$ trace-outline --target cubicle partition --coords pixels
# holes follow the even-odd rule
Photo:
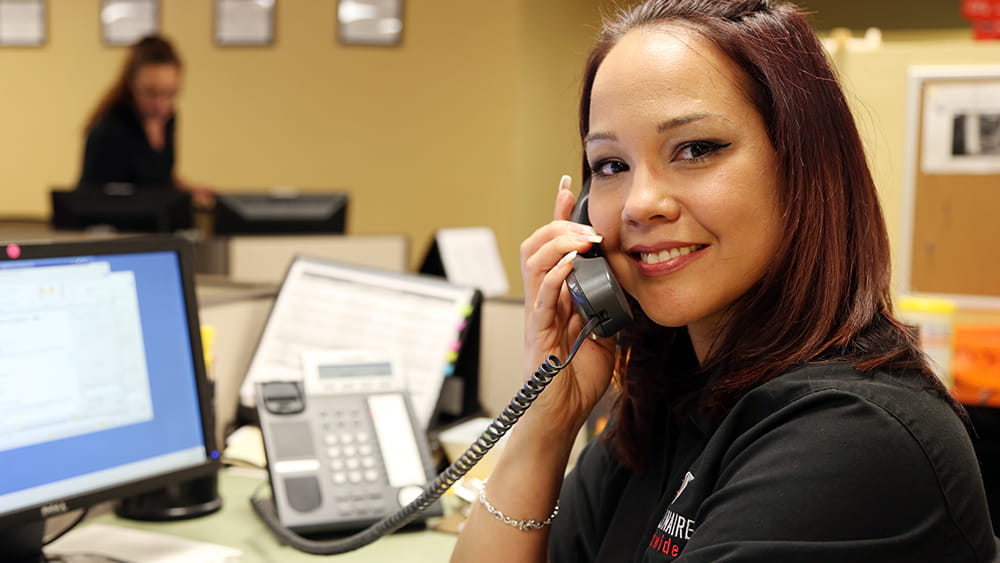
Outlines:
[[[218,443],[224,444],[226,436],[233,430],[236,423],[239,390],[265,321],[272,306],[277,289],[276,285],[260,284],[240,284],[225,279],[200,276],[197,285],[200,322],[213,335],[211,343],[206,343],[206,359],[210,361],[209,377],[214,383],[216,415],[216,432]]]
[[[231,281],[241,283],[280,283],[293,258],[299,255],[335,260],[351,264],[378,268],[394,272],[404,272],[408,269],[409,253],[409,240],[405,235],[397,234],[380,235],[244,235],[212,238],[199,242],[197,255],[198,267],[201,273],[223,276]]]

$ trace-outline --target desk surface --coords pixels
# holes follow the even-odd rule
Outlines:
[[[233,547],[243,551],[241,563],[292,563],[302,561],[324,560],[349,563],[397,561],[438,563],[448,560],[457,536],[443,532],[431,531],[400,532],[383,538],[359,550],[335,556],[321,556],[306,554],[278,543],[275,537],[254,514],[248,499],[261,483],[266,483],[266,475],[255,477],[224,471],[220,473],[219,490],[224,502],[222,509],[214,514],[193,519],[169,522],[140,522],[118,518],[111,513],[88,520],[86,524],[96,522],[173,535],[190,539]],[[266,485],[262,494],[267,495]]]

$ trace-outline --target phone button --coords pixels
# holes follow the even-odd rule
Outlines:
[[[273,464],[273,470],[277,473],[312,473],[317,472],[320,468],[320,462],[316,459],[300,459],[298,460],[286,460],[278,461]]]
[[[408,485],[400,488],[397,494],[397,499],[401,507],[404,507],[417,498],[423,493],[423,488],[416,485]]]
[[[309,512],[317,509],[322,503],[322,497],[318,480],[313,476],[307,477],[299,477],[285,478],[283,482],[287,496],[289,506],[298,512]]]

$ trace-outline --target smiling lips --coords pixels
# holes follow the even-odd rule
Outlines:
[[[691,253],[706,247],[707,245],[694,244],[693,245],[665,250],[658,252],[643,252],[639,254],[641,262],[651,265],[662,263],[678,257],[687,255]]]
[[[639,269],[644,275],[655,276],[670,274],[683,268],[692,261],[696,259],[702,254],[698,253],[709,246],[704,244],[694,244],[686,246],[676,247],[655,252],[640,252],[631,254]]]

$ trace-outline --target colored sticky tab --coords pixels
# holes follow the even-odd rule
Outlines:
[[[213,366],[214,360],[214,346],[216,334],[216,328],[212,325],[206,325],[204,324],[200,326],[200,334],[202,341],[203,353],[207,374],[211,380],[214,376]]]
[[[449,364],[445,367],[444,371],[444,375],[446,376],[450,376],[454,374],[455,368],[454,364]]]
[[[466,305],[462,307],[461,311],[462,315],[467,317],[471,315],[473,311],[473,307],[470,305]]]
[[[457,351],[460,350],[462,345],[461,342],[456,340],[457,341],[454,341],[450,344],[449,349],[453,351]]]
[[[468,323],[467,322],[463,320],[456,325],[456,330],[459,332],[464,331],[468,325]]]
[[[450,363],[451,363],[455,362],[458,356],[458,355],[457,351],[451,351],[453,352],[449,352],[446,356],[446,360]]]

